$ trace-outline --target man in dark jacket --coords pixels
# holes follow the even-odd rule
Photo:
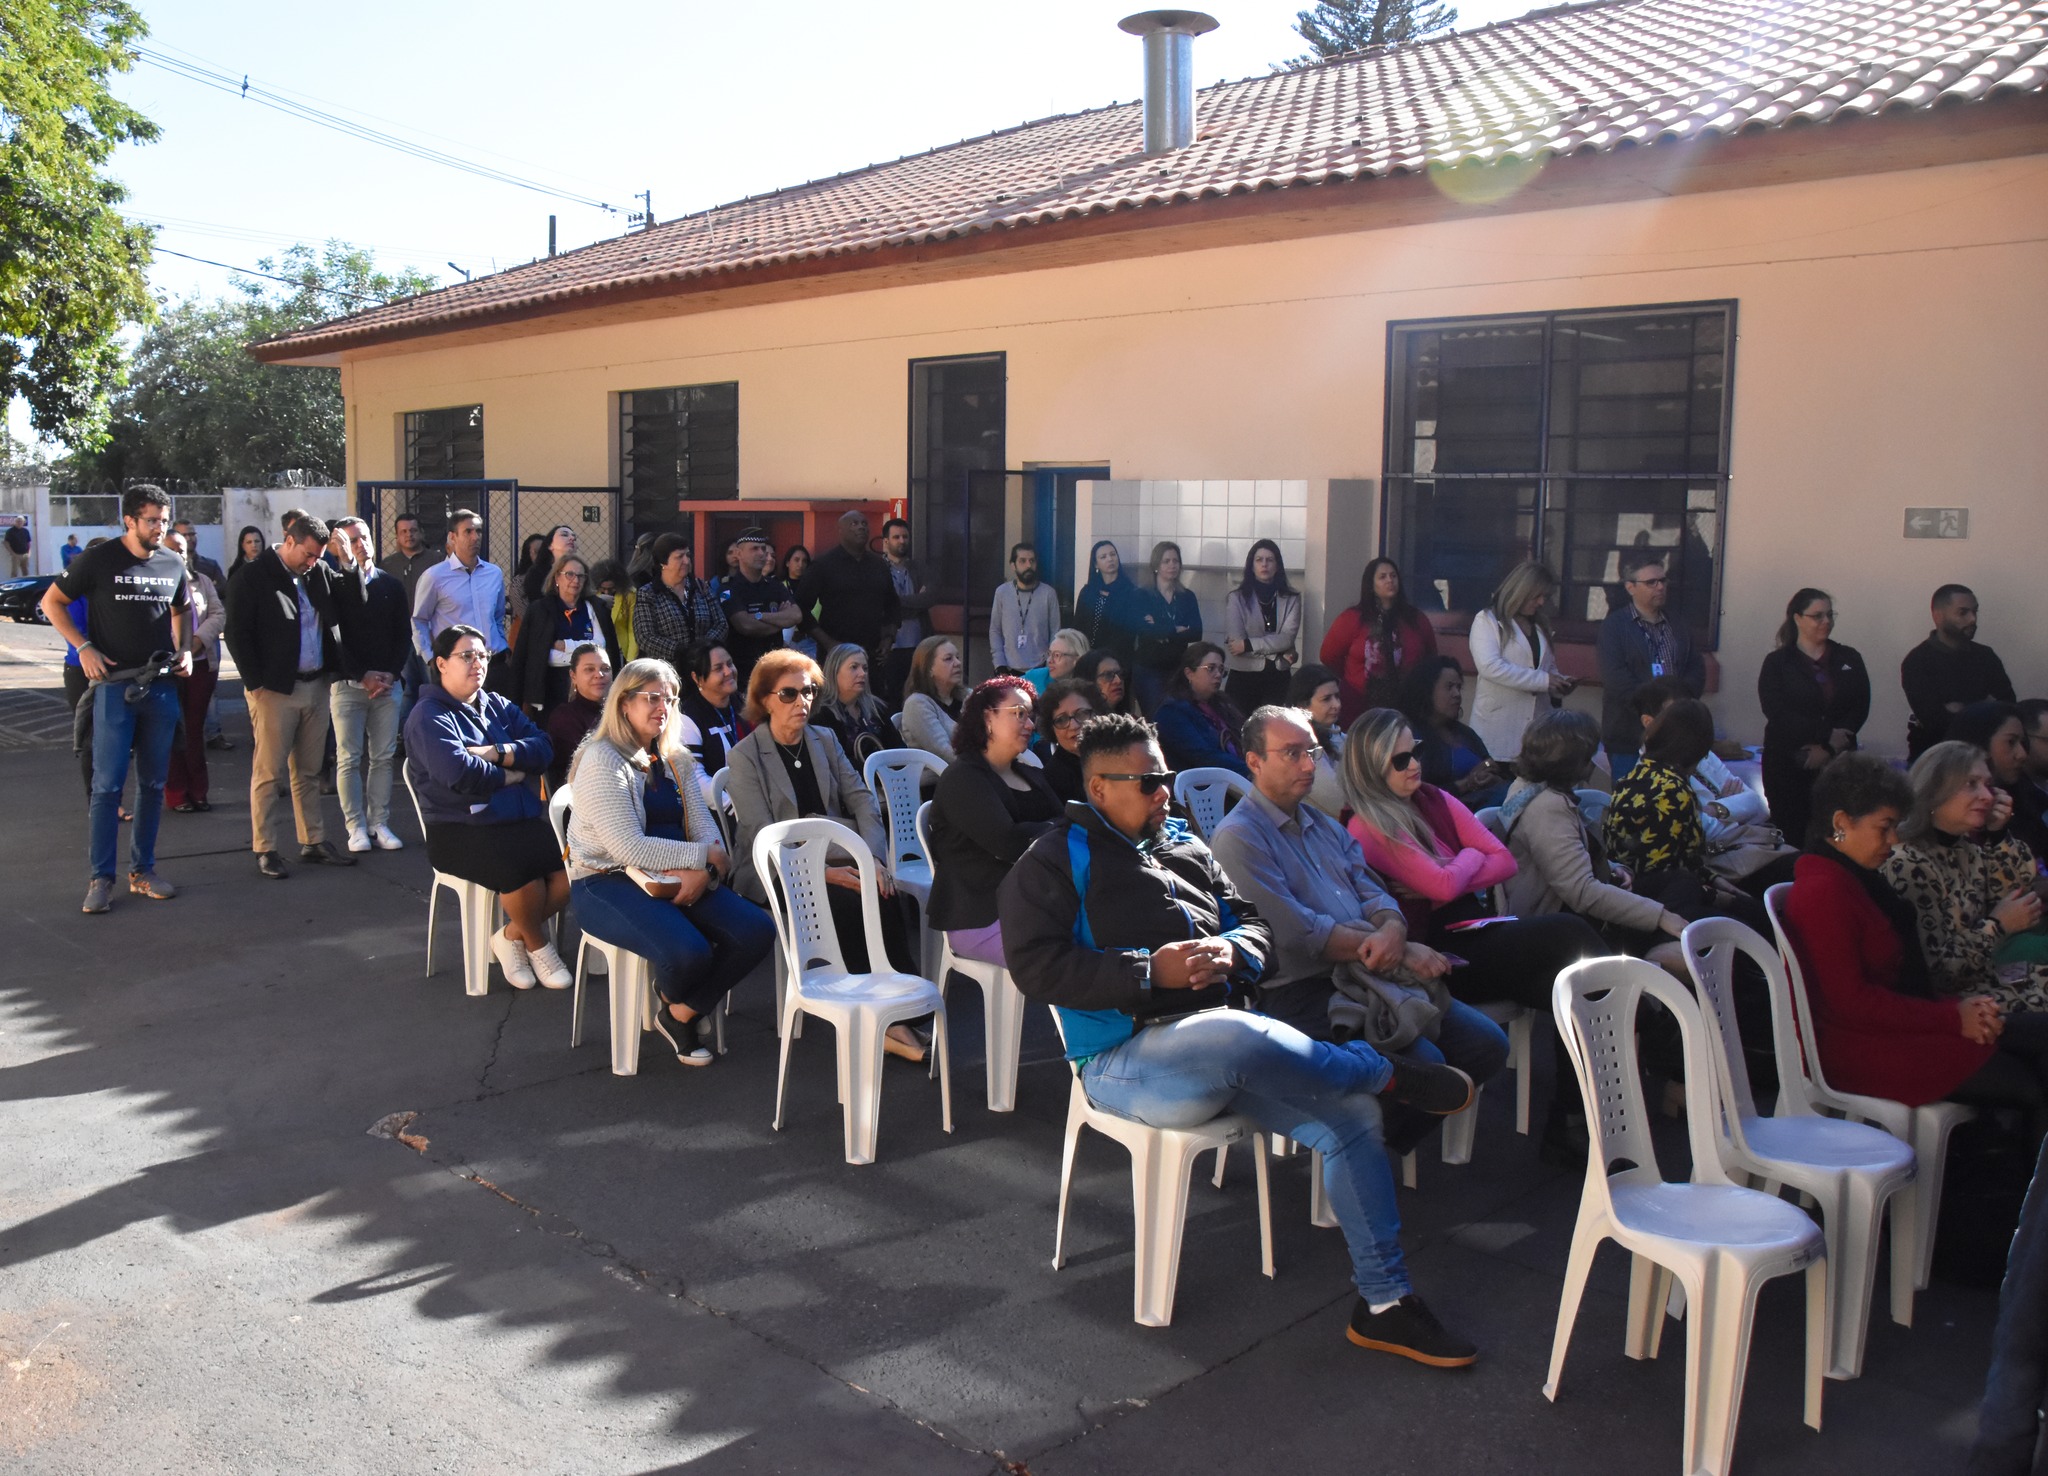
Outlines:
[[[325,840],[318,781],[329,727],[329,676],[358,675],[349,666],[341,637],[338,586],[345,579],[321,559],[331,531],[319,518],[303,514],[288,525],[283,541],[243,567],[230,583],[225,640],[243,680],[254,734],[251,787],[252,845],[261,875],[274,879],[287,877],[281,854],[285,843],[279,811],[288,777],[301,860],[314,864],[354,865],[354,858]]]
[[[1167,815],[1171,779],[1150,723],[1113,713],[1088,722],[1078,745],[1089,803],[1069,805],[1070,824],[1036,840],[1004,881],[999,897],[1004,953],[1020,991],[1054,1006],[1068,1055],[1091,1102],[1159,1129],[1185,1128],[1231,1111],[1323,1153],[1331,1202],[1350,1248],[1360,1299],[1347,1334],[1353,1342],[1445,1368],[1473,1363],[1477,1350],[1441,1326],[1413,1292],[1402,1261],[1392,1168],[1382,1139],[1382,1096],[1442,1115],[1465,1109],[1474,1097],[1471,1078],[1449,1066],[1387,1058],[1362,1042],[1331,1045],[1245,1008],[1271,951],[1270,931],[1187,827]]]
[[[363,519],[348,516],[333,526],[347,553],[343,573],[336,582],[341,643],[350,675],[335,682],[330,689],[330,712],[336,740],[336,780],[351,853],[402,849],[403,843],[389,827],[392,768],[400,721],[400,679],[412,649],[411,606],[401,579],[377,566],[370,528]]]
[[[1602,728],[1614,780],[1620,780],[1635,763],[1641,748],[1641,728],[1631,700],[1637,688],[1653,679],[1672,678],[1684,684],[1691,696],[1701,695],[1706,687],[1704,658],[1685,629],[1667,618],[1668,576],[1663,557],[1650,549],[1633,549],[1621,555],[1626,601],[1608,612],[1598,633],[1597,652],[1603,689]]]
[[[800,609],[817,609],[817,644],[820,661],[838,644],[854,644],[869,652],[871,679],[877,693],[891,710],[901,707],[903,692],[881,690],[886,684],[886,641],[892,644],[902,611],[889,563],[869,549],[869,523],[864,513],[853,509],[839,519],[839,545],[817,555],[794,592]]]
[[[1907,738],[1909,762],[1946,737],[1950,718],[1972,703],[1988,700],[2015,702],[2015,689],[1995,651],[1977,643],[1978,600],[1968,587],[1950,583],[1937,588],[1930,603],[1934,627],[1927,639],[1908,653],[1901,663],[1901,682],[1910,710]]]

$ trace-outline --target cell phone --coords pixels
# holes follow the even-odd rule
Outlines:
[[[1469,966],[1469,960],[1453,954],[1441,953],[1440,956],[1444,958],[1449,967],[1453,969]]]
[[[1453,933],[1474,930],[1497,924],[1512,922],[1515,918],[1499,916],[1473,919],[1447,924],[1444,931]]]

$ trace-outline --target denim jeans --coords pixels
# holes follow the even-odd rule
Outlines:
[[[172,680],[159,679],[150,685],[140,701],[131,705],[126,699],[133,682],[102,683],[91,688],[87,697],[93,704],[93,778],[89,825],[90,877],[115,877],[120,801],[133,753],[136,765],[138,790],[131,842],[130,872],[149,872],[154,870],[156,841],[164,805],[164,790],[180,709],[178,685]]]
[[[359,683],[343,680],[330,686],[329,702],[337,751],[337,790],[348,830],[352,832],[388,825],[399,717],[399,700],[396,688],[373,700]]]
[[[1968,1476],[2025,1476],[2045,1469],[2035,1458],[2044,1438],[2040,1413],[2048,1396],[2048,1140],[2043,1148],[2022,1212],[2008,1260],[1977,1439],[1967,1467]]]
[[[1383,1139],[1382,1105],[1377,1095],[1391,1078],[1392,1064],[1363,1041],[1337,1045],[1313,1040],[1287,1024],[1242,1010],[1215,1010],[1139,1029],[1129,1041],[1089,1059],[1081,1067],[1082,1086],[1096,1105],[1145,1124],[1168,1129],[1194,1127],[1224,1112],[1240,1112],[1264,1130],[1285,1135],[1323,1154],[1326,1187],[1353,1261],[1355,1286],[1370,1303],[1395,1301],[1411,1290],[1400,1248],[1394,1176]]]
[[[709,1011],[767,955],[774,944],[774,927],[768,912],[725,887],[711,889],[687,908],[650,896],[625,874],[609,873],[574,881],[570,890],[580,926],[591,935],[640,955],[651,964],[656,990],[667,1003],[682,1005],[700,1014]]]

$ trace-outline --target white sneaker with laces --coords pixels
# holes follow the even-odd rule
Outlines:
[[[395,851],[404,849],[404,842],[386,825],[377,825],[370,830],[370,839],[378,850]]]
[[[559,990],[570,988],[574,982],[572,972],[562,959],[552,943],[548,942],[537,948],[527,950],[527,956],[540,983],[548,989]]]
[[[364,853],[371,850],[372,842],[368,832],[360,828],[350,828],[347,835],[347,850],[352,853]]]
[[[538,981],[525,946],[510,936],[508,932],[501,930],[492,935],[490,942],[491,952],[498,962],[509,984],[516,989],[527,990],[533,989]]]

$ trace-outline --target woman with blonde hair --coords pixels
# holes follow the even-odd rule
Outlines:
[[[850,763],[861,768],[874,752],[905,747],[902,736],[891,721],[886,707],[870,688],[869,659],[866,649],[849,642],[833,646],[822,664],[822,689],[810,721],[837,738]]]
[[[1026,678],[1042,696],[1052,682],[1073,677],[1075,664],[1092,649],[1087,635],[1075,628],[1061,628],[1055,631],[1048,644],[1046,665],[1030,669],[1025,674]]]
[[[953,738],[967,690],[959,647],[951,636],[935,635],[924,638],[915,649],[905,687],[901,729],[907,746],[925,750],[950,763],[954,759]]]
[[[1203,622],[1198,597],[1181,583],[1185,565],[1179,544],[1169,541],[1155,543],[1150,560],[1150,581],[1140,589],[1138,634],[1135,655],[1135,689],[1143,711],[1157,708],[1188,644],[1203,637]]]
[[[730,889],[731,863],[695,776],[697,762],[681,738],[678,673],[664,660],[640,659],[627,664],[610,687],[598,725],[577,749],[568,774],[572,795],[567,835],[572,895],[584,931],[648,960],[663,1006],[654,1025],[684,1066],[709,1066],[715,1057],[699,1040],[695,1021],[710,1011],[773,947],[773,926],[765,910]]]
[[[1491,756],[1506,762],[1519,756],[1523,733],[1534,719],[1558,706],[1577,683],[1558,672],[1548,607],[1558,585],[1555,575],[1540,561],[1528,560],[1514,568],[1499,584],[1488,607],[1474,615],[1468,643],[1478,680],[1469,724]]]

